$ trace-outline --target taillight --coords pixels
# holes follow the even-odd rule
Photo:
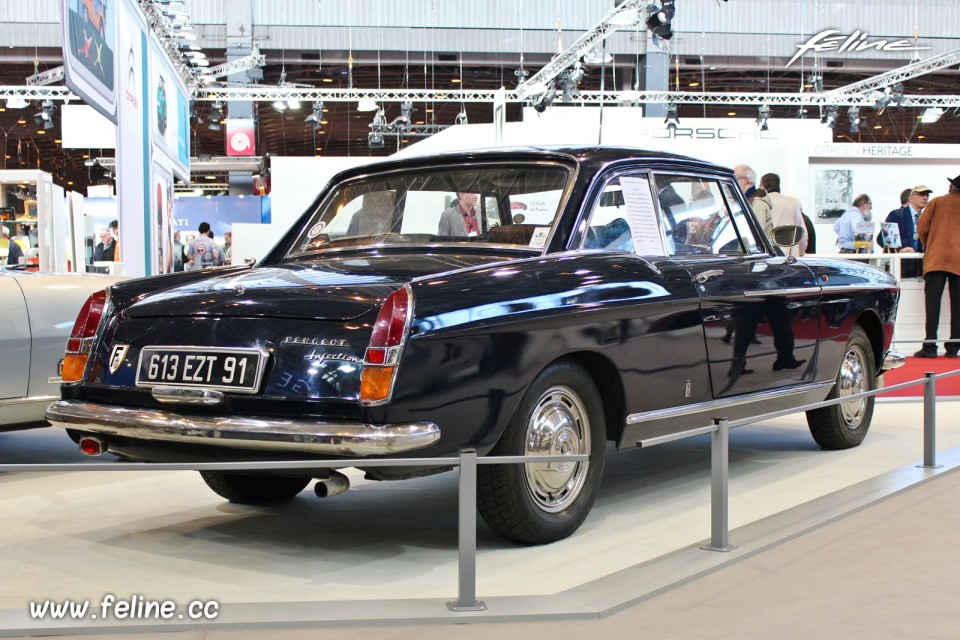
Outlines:
[[[361,379],[360,399],[363,404],[382,404],[390,400],[402,350],[405,343],[412,316],[413,300],[412,291],[408,285],[388,295],[376,319],[373,331],[366,353]]]
[[[107,304],[107,290],[102,290],[91,295],[84,304],[77,318],[67,344],[61,378],[63,382],[76,382],[82,379],[91,350],[102,318]]]

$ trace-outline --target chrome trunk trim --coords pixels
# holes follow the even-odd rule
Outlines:
[[[202,388],[192,388],[160,385],[152,387],[151,394],[155,399],[162,403],[213,405],[218,404],[223,400],[224,396],[223,392],[212,389]]]
[[[699,403],[670,408],[632,414],[627,417],[626,421],[627,425],[711,411],[749,403],[761,402],[769,399],[801,394],[821,389],[828,389],[834,385],[834,381],[806,384],[794,387],[777,389]]]
[[[424,448],[437,442],[441,436],[439,426],[429,422],[378,425],[362,423],[264,417],[230,417],[187,415],[164,410],[123,408],[80,401],[60,401],[52,403],[45,416],[55,426],[91,433],[174,443],[266,451],[348,456],[353,457],[390,455]]]

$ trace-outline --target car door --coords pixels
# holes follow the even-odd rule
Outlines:
[[[610,268],[596,276],[596,286],[621,288],[625,291],[648,291],[646,296],[624,296],[624,302],[607,309],[617,329],[601,341],[614,347],[604,351],[615,363],[622,376],[627,414],[643,414],[711,401],[712,397],[700,319],[699,295],[685,268],[668,255],[653,196],[650,172],[638,169],[621,171],[607,177],[592,197],[589,215],[580,231],[584,253],[600,251],[610,255]],[[625,428],[619,444],[631,446],[646,434],[646,424]]]
[[[819,332],[820,288],[811,270],[794,258],[772,255],[767,242],[761,241],[756,224],[729,178],[680,173],[658,173],[654,176],[663,223],[668,230],[668,251],[689,273],[700,296],[699,302],[713,394],[717,398],[778,388],[815,380]]]
[[[0,268],[0,297],[4,302],[0,307],[0,326],[4,327],[0,335],[0,399],[20,398],[27,395],[30,361],[31,334],[24,295],[14,276]]]

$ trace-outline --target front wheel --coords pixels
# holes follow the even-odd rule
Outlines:
[[[213,471],[199,471],[200,475],[209,487],[217,494],[233,503],[246,504],[261,504],[281,501],[291,499],[303,490],[310,481],[310,478],[248,474]]]
[[[599,393],[591,378],[581,369],[570,363],[554,364],[541,373],[528,389],[502,436],[490,455],[520,455],[524,456],[578,454],[588,454],[589,461],[491,465],[483,465],[478,468],[478,509],[488,525],[505,537],[522,543],[541,544],[562,539],[572,534],[586,518],[596,497],[604,467],[605,439],[604,419]]]
[[[824,449],[845,449],[859,445],[865,437],[870,425],[876,397],[871,396],[806,412],[808,425],[814,440]],[[834,399],[872,390],[876,385],[876,371],[872,347],[866,334],[861,327],[855,325],[848,340],[835,385],[827,399]]]

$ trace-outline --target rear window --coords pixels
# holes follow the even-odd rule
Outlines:
[[[560,205],[572,172],[566,167],[541,163],[512,163],[497,165],[393,172],[361,178],[337,186],[303,228],[288,254],[293,257],[334,249],[388,245],[484,243],[542,251],[559,215]]]

